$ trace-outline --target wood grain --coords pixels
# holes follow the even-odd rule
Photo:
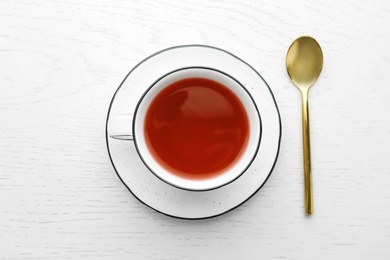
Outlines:
[[[160,259],[388,259],[390,252],[388,242],[390,238],[390,163],[388,159],[390,142],[390,89],[387,81],[390,64],[390,31],[385,28],[390,22],[390,3],[386,1],[346,1],[342,2],[316,1],[193,1],[22,1],[0,1],[0,255],[0,259]],[[106,112],[112,95],[129,70],[145,57],[165,47],[191,43],[209,44],[226,49],[245,60],[261,73],[273,90],[282,117],[283,133],[279,160],[269,181],[253,198],[236,210],[217,218],[199,221],[187,221],[170,218],[155,212],[137,201],[120,182],[111,165],[106,150],[104,137]],[[311,128],[315,214],[309,218],[303,215],[303,185],[300,104],[299,93],[289,81],[284,66],[285,54],[290,43],[301,34],[313,35],[323,47],[325,62],[322,75],[310,93]]]

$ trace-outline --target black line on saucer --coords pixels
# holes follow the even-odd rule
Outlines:
[[[157,212],[167,216],[179,219],[190,220],[201,220],[214,218],[225,214],[236,209],[254,196],[265,184],[268,180],[272,173],[274,169],[279,155],[281,142],[282,130],[281,118],[279,109],[272,91],[267,83],[261,75],[250,65],[246,62],[235,55],[225,50],[213,46],[197,44],[191,44],[189,45],[182,45],[170,47],[157,52],[147,57],[136,65],[126,76],[121,83],[115,92],[111,100],[107,114],[106,121],[106,127],[105,131],[106,139],[106,144],[110,160],[113,167],[117,175],[121,181],[133,196],[140,202],[144,205],[152,209]],[[173,215],[168,214],[160,211],[144,202],[132,192],[132,190],[128,187],[119,174],[114,164],[111,153],[109,148],[108,137],[109,139],[108,130],[108,121],[110,114],[112,105],[119,90],[126,80],[129,75],[139,66],[146,61],[159,54],[163,52],[178,48],[182,48],[184,47],[200,47],[209,48],[221,51],[235,58],[245,64],[253,70],[263,81],[267,87],[270,93],[274,103],[278,115],[279,125],[279,132],[278,147],[273,164],[266,178],[259,188],[254,192],[247,198],[237,205],[221,213],[215,215],[204,217],[197,218],[181,217]]]

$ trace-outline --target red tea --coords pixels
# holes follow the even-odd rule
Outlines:
[[[202,78],[187,78],[173,83],[162,90],[152,101],[146,113],[144,131],[147,146],[154,158],[167,170],[178,176],[191,179],[206,179],[219,175],[239,160],[247,145],[249,134],[249,126],[248,117],[244,107],[238,97],[227,87],[213,80]]]

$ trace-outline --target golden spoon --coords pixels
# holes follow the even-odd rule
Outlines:
[[[321,48],[316,40],[307,36],[302,36],[294,41],[288,50],[286,58],[286,66],[288,74],[295,86],[300,90],[302,97],[302,121],[303,143],[303,154],[304,176],[304,199],[305,213],[310,216],[313,212],[312,177],[311,170],[310,147],[309,111],[308,98],[308,92],[311,86],[315,83],[321,72],[323,65],[323,54]]]

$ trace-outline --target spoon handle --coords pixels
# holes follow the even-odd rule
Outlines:
[[[309,115],[308,92],[307,90],[305,91],[301,91],[302,95],[302,116],[303,150],[303,155],[304,177],[304,203],[305,211],[306,215],[311,215],[313,212],[313,205],[312,182],[311,164],[310,143],[310,132]]]

